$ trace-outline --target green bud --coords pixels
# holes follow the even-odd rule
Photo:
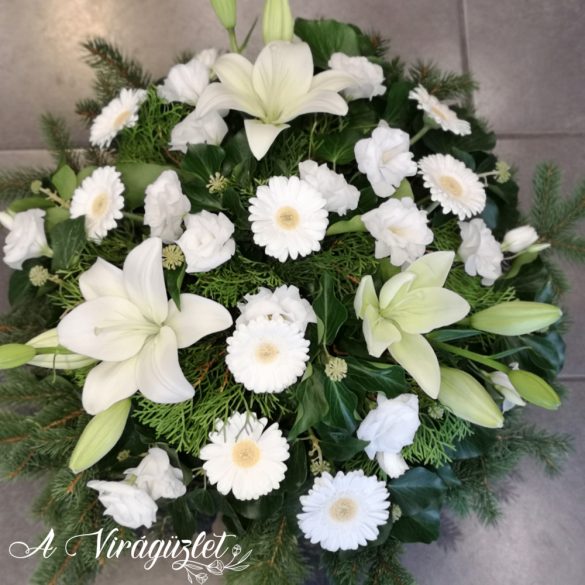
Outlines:
[[[42,187],[42,182],[39,180],[33,180],[30,187],[32,193],[35,194],[39,194]]]
[[[263,38],[266,45],[270,42],[279,40],[284,41],[292,41],[294,32],[294,22],[288,0],[266,0],[263,15]]]
[[[92,418],[82,433],[74,449],[69,462],[70,469],[75,473],[79,473],[95,464],[111,451],[123,433],[130,410],[131,400],[125,399],[114,404],[104,411]]]
[[[527,401],[537,406],[550,410],[556,410],[560,405],[560,398],[553,388],[544,380],[540,377],[530,372],[519,370],[513,370],[508,373],[508,378],[520,396]]]
[[[449,409],[457,416],[479,426],[490,428],[502,428],[504,420],[503,415],[494,401],[482,385],[473,377],[465,372],[453,368],[441,367],[441,381],[438,401]]]
[[[26,364],[35,357],[36,353],[35,348],[22,344],[8,344],[0,346],[0,370],[5,369],[12,369]]]
[[[236,4],[236,0],[210,0],[212,7],[221,23],[226,29],[231,30],[235,29],[237,15]]]
[[[470,323],[473,328],[483,331],[505,336],[514,336],[526,334],[546,328],[559,320],[562,315],[561,309],[553,305],[542,303],[522,301],[512,301],[496,305],[474,314],[470,318]]]

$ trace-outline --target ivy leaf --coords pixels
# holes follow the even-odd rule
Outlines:
[[[319,158],[337,165],[342,165],[347,164],[355,160],[354,150],[356,142],[362,138],[361,132],[351,127],[340,132],[331,134],[325,137],[319,146],[315,149],[315,155]]]
[[[330,273],[325,272],[321,278],[321,288],[313,304],[313,307],[317,315],[322,322],[324,330],[323,335],[318,339],[326,345],[330,345],[334,340],[339,330],[348,318],[348,312],[344,305],[336,298],[334,290],[334,280]]]
[[[296,390],[297,406],[297,416],[294,424],[288,435],[289,441],[294,440],[296,437],[321,420],[327,413],[329,406],[325,396],[323,375],[318,369],[310,377],[304,380],[298,385]]]
[[[175,170],[170,166],[161,165],[150,163],[139,163],[131,162],[129,163],[118,163],[115,168],[122,174],[122,181],[125,187],[124,196],[125,201],[129,210],[142,206],[144,202],[145,192],[146,188],[158,178],[163,171],[168,170]]]
[[[225,151],[219,146],[203,144],[198,144],[194,145],[190,145],[181,166],[181,170],[191,174],[199,178],[205,186],[216,172],[221,172],[222,168],[222,163],[226,155]]]
[[[329,406],[327,416],[324,418],[324,422],[331,426],[346,430],[350,433],[354,431],[357,425],[355,414],[358,400],[356,395],[341,382],[334,382],[327,378],[325,378],[324,387],[325,398]]]
[[[52,176],[51,180],[61,198],[65,200],[70,200],[72,197],[74,192],[77,187],[77,178],[76,174],[70,166],[64,165]]]
[[[81,217],[74,219],[69,219],[58,224],[54,227],[50,234],[51,238],[51,245],[53,250],[52,267],[53,271],[61,270],[69,268],[82,251],[86,243],[85,226],[85,217]]]
[[[415,103],[409,99],[408,94],[414,86],[411,82],[400,81],[393,83],[387,93],[386,100],[386,106],[383,118],[391,127],[395,127],[405,129],[407,125],[410,111]]]
[[[333,429],[324,425],[319,425],[318,430],[320,435],[320,439],[319,443],[325,458],[337,461],[347,461],[362,451],[369,444],[368,441],[364,441],[356,438],[350,434],[343,430]]]
[[[377,393],[380,392],[391,398],[395,397],[406,390],[406,380],[404,370],[401,366],[380,363],[370,362],[352,357],[345,358],[348,365],[348,373],[343,382],[349,389],[360,394],[367,392]]]
[[[306,482],[308,469],[307,462],[307,453],[305,448],[301,441],[299,441],[290,446],[290,457],[287,463],[287,472],[281,486],[285,491],[292,492],[298,491],[304,484]]]

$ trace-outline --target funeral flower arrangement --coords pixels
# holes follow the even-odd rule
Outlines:
[[[262,23],[265,45],[252,61],[236,36],[235,0],[211,2],[228,33],[231,50],[207,49],[181,56],[164,79],[153,81],[139,66],[101,38],[85,43],[89,64],[96,70],[95,97],[77,105],[89,127],[89,150],[71,149],[63,122],[49,114],[42,119],[57,168],[20,170],[2,174],[4,261],[14,270],[8,287],[12,309],[0,326],[2,464],[8,479],[41,472],[48,483],[34,510],[56,532],[56,551],[41,561],[33,582],[46,585],[90,582],[104,562],[77,535],[117,527],[126,540],[173,535],[188,540],[217,515],[240,542],[231,555],[253,551],[233,570],[217,562],[209,571],[237,584],[303,583],[320,567],[332,584],[413,583],[398,561],[402,542],[430,542],[438,537],[442,505],[492,522],[498,515],[496,480],[507,474],[525,453],[535,457],[553,473],[570,447],[566,437],[536,429],[521,420],[526,406],[557,410],[563,390],[554,380],[564,362],[564,321],[558,301],[567,284],[553,261],[555,252],[582,261],[584,245],[574,228],[585,208],[585,184],[568,198],[560,194],[559,170],[546,163],[535,172],[533,211],[520,215],[513,169],[494,155],[495,136],[469,105],[474,83],[467,75],[444,74],[426,62],[407,66],[398,58],[388,59],[383,40],[333,20],[293,20],[286,0],[267,0]],[[203,584],[207,572],[186,575]]]

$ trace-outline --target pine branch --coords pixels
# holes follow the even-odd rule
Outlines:
[[[76,104],[76,113],[84,120],[85,124],[89,127],[93,121],[99,114],[102,108],[100,104],[97,100],[90,98],[79,100]]]
[[[40,180],[50,175],[50,169],[30,167],[28,168],[23,168],[0,170],[0,204],[7,205],[17,199],[28,197],[32,196],[31,189],[31,183],[36,180]]]
[[[531,212],[531,222],[541,237],[548,241],[554,234],[556,230],[556,223],[559,219],[557,212],[557,205],[561,197],[561,174],[559,168],[553,163],[541,163],[536,169],[533,179],[534,202]]]
[[[441,72],[435,64],[431,62],[424,62],[419,60],[409,68],[408,75],[413,83],[422,85],[433,95],[442,100],[457,99],[468,99],[479,86],[469,73],[459,74],[448,72]]]
[[[80,170],[80,166],[79,154],[74,151],[72,147],[70,133],[65,120],[50,113],[46,113],[41,116],[41,128],[47,145],[54,159],[57,166],[66,164],[76,171]]]

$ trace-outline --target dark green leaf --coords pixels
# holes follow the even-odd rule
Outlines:
[[[249,225],[248,218],[248,212],[245,208],[239,195],[236,190],[232,188],[228,188],[222,195],[222,206],[229,212],[230,218],[239,229],[248,229]]]
[[[192,491],[188,492],[186,496],[190,505],[199,513],[208,516],[214,516],[217,512],[217,503],[209,490],[203,489],[195,489]]]
[[[412,100],[409,99],[408,95],[413,86],[412,82],[400,81],[391,85],[386,95],[386,107],[384,113],[384,120],[392,127],[405,129],[408,123],[409,114],[414,105]]]
[[[187,495],[174,500],[170,503],[169,508],[173,524],[174,531],[179,539],[191,540],[197,529],[197,520],[195,515],[188,504]]]
[[[183,192],[187,197],[191,204],[191,213],[195,213],[202,210],[207,210],[216,212],[224,209],[223,208],[220,194],[211,194],[202,180],[194,176],[191,177],[181,174]]]
[[[77,176],[71,167],[64,165],[54,174],[51,180],[61,198],[65,200],[70,200],[72,197],[74,192],[77,187]]]
[[[289,440],[293,440],[299,435],[318,422],[327,414],[328,408],[328,404],[325,396],[323,374],[319,371],[315,371],[311,376],[299,384],[295,392],[297,400],[297,416],[294,424],[288,435]]]
[[[287,462],[287,472],[281,486],[286,492],[296,492],[306,483],[308,469],[307,462],[307,453],[302,441],[298,441],[290,446],[290,456]]]
[[[363,360],[359,360],[353,357],[347,357],[346,361],[348,365],[348,372],[347,376],[343,381],[346,386],[353,391],[359,394],[368,393],[376,393],[380,392],[389,397],[395,397],[406,390],[406,382],[404,370],[401,366],[370,362]]]
[[[283,495],[280,491],[276,493],[272,493],[255,500],[236,500],[234,497],[232,504],[239,514],[245,518],[255,520],[268,517],[274,513],[281,510],[283,505]]]
[[[51,245],[53,250],[52,269],[55,271],[69,268],[72,264],[79,256],[84,247],[86,242],[85,229],[85,217],[78,217],[80,218],[66,220],[56,225],[50,233]]]
[[[185,274],[186,267],[186,263],[183,263],[183,265],[173,270],[165,270],[164,272],[166,287],[172,299],[179,310],[181,309],[180,294],[181,296],[181,288]]]
[[[194,175],[202,181],[205,186],[208,183],[210,178],[217,172],[221,172],[222,168],[222,163],[226,154],[224,150],[219,146],[203,144],[190,145],[181,166],[181,170]]]
[[[527,347],[528,349],[522,351],[515,356],[515,360],[519,363],[521,369],[527,370],[541,376],[550,381],[554,380],[564,365],[565,355],[565,344],[558,332],[552,330],[545,334],[535,334],[504,338],[500,341],[504,347],[513,348]]]
[[[492,430],[479,427],[474,427],[474,433],[466,437],[457,443],[454,449],[448,452],[449,457],[455,460],[468,459],[479,457],[486,453],[491,449],[497,438],[496,433]]]
[[[354,148],[357,141],[362,138],[362,132],[352,128],[347,128],[340,132],[330,134],[323,138],[315,152],[316,157],[337,165],[341,165],[349,163],[355,160]]]
[[[324,272],[321,278],[321,288],[313,304],[313,308],[323,324],[324,328],[324,333],[321,341],[326,345],[332,344],[339,330],[348,317],[348,312],[344,305],[336,298],[334,290],[334,280],[330,273]]]
[[[329,425],[337,428],[346,430],[349,434],[355,430],[357,424],[355,412],[357,407],[357,396],[341,382],[334,382],[326,378],[324,384],[325,398],[329,406],[327,414],[323,421]]]
[[[24,262],[22,270],[15,270],[10,274],[10,278],[8,286],[8,298],[10,305],[14,306],[14,305],[29,301],[35,296],[37,290],[31,283],[29,277],[29,271],[31,267],[38,263],[38,259],[32,259]]]
[[[28,197],[26,198],[18,199],[12,202],[8,208],[9,211],[16,213],[18,213],[37,208],[44,209],[54,208],[54,203],[45,197]]]
[[[143,205],[144,201],[146,187],[152,183],[166,170],[174,170],[173,167],[149,163],[138,163],[131,162],[127,163],[119,163],[115,166],[122,176],[122,181],[125,187],[124,196],[127,209],[131,210]]]
[[[45,228],[47,232],[51,232],[56,225],[70,218],[70,213],[68,209],[61,207],[52,207],[47,209],[45,219]]]
[[[447,342],[455,340],[468,338],[475,337],[482,333],[476,330],[466,329],[441,329],[432,332],[426,336],[430,341],[443,342]]]
[[[344,431],[330,428],[320,424],[318,428],[321,437],[320,444],[324,457],[336,461],[346,461],[363,451],[368,444],[368,441],[360,440]]]

